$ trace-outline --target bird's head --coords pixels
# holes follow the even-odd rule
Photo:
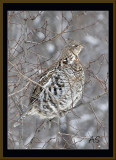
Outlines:
[[[75,59],[79,59],[78,56],[81,51],[84,47],[76,41],[75,40],[67,39],[66,40],[66,41],[68,44],[65,49],[63,55],[63,63],[68,64],[72,64],[73,63]]]

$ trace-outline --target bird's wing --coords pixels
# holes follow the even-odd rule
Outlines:
[[[49,80],[52,76],[55,71],[55,70],[54,66],[53,68],[46,71],[42,74],[38,82],[38,84],[41,84],[39,85],[44,86]],[[34,103],[37,99],[40,93],[42,92],[43,88],[38,85],[35,86],[30,99],[30,104]]]

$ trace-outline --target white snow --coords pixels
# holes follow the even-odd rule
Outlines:
[[[45,36],[42,32],[38,32],[37,35],[40,39],[44,39],[45,37]]]
[[[53,52],[55,50],[55,46],[53,44],[49,44],[48,43],[47,48],[49,52]]]
[[[96,38],[90,35],[88,35],[85,37],[85,41],[93,45],[97,45],[99,42],[100,41]]]

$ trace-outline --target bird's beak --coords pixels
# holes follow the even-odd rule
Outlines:
[[[85,47],[82,45],[80,45],[81,49],[83,49]]]

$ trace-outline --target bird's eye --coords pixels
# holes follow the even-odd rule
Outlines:
[[[78,44],[74,44],[76,45],[71,45],[74,47],[78,47]]]
[[[68,63],[68,59],[66,57],[63,61],[64,64],[67,64]]]

